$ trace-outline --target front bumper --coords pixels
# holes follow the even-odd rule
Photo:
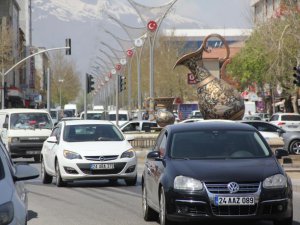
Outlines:
[[[135,178],[137,174],[137,158],[132,158],[130,159],[119,159],[111,161],[101,162],[97,161],[79,160],[70,160],[64,159],[59,162],[60,170],[62,179],[66,181],[71,180],[78,180],[111,179],[117,179],[121,178],[126,179]],[[111,169],[91,169],[91,164],[113,164],[115,168]]]
[[[15,143],[9,143],[9,145],[8,145],[10,153],[12,157],[30,157],[38,155],[40,155],[43,144],[43,142],[27,142],[25,143],[19,142]]]
[[[187,221],[210,220],[227,219],[272,220],[279,220],[291,217],[293,209],[292,196],[289,197],[288,191],[281,190],[273,190],[273,195],[269,190],[267,194],[260,189],[257,192],[249,194],[213,194],[205,190],[204,190],[197,194],[183,193],[172,190],[166,193],[167,211],[167,219],[175,221]],[[216,195],[221,196],[251,196],[255,198],[255,205],[235,205],[217,206],[214,201]]]

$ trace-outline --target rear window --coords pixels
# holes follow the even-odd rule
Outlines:
[[[267,157],[271,154],[267,147],[262,140],[258,134],[254,131],[217,131],[198,131],[182,132],[173,134],[170,152],[170,156],[174,158],[184,158],[191,159],[195,158],[199,159],[214,158],[252,158]]]
[[[300,115],[282,115],[281,118],[282,121],[300,121]]]

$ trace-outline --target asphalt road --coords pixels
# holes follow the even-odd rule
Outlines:
[[[28,225],[82,225],[146,225],[159,224],[155,221],[151,222],[145,222],[142,217],[141,198],[141,188],[140,179],[140,175],[137,186],[129,187],[121,180],[114,184],[111,184],[104,180],[102,181],[75,182],[67,187],[61,188],[57,188],[54,183],[47,185],[43,185],[40,178],[26,182],[26,186],[29,192],[29,218]],[[294,225],[300,225],[300,193],[294,193]],[[205,223],[205,225],[240,225],[240,222],[233,223],[233,222],[224,223],[224,221],[210,223]],[[242,223],[245,225],[272,225],[272,222],[261,221],[256,223],[250,222]],[[31,164],[39,169],[41,164]],[[142,167],[139,165],[139,175],[141,174]]]

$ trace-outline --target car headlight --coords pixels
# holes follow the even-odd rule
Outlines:
[[[129,149],[131,150],[128,150],[122,153],[121,158],[133,158],[135,154],[135,151],[133,149]]]
[[[12,202],[8,202],[2,205],[0,205],[0,223],[1,225],[5,225],[10,224],[13,219],[14,215],[14,209],[13,204]]]
[[[63,153],[64,157],[71,160],[74,159],[82,159],[82,156],[81,158],[80,154],[67,150],[64,150]]]
[[[287,187],[287,179],[284,175],[280,174],[275,174],[277,175],[274,175],[265,179],[263,183],[263,187],[267,189],[283,188]]]
[[[174,180],[174,189],[180,190],[191,191],[199,191],[203,189],[203,185],[201,181],[188,177],[182,176],[177,176]]]
[[[12,138],[11,139],[11,143],[15,143],[19,142],[19,138],[18,137],[14,137]]]

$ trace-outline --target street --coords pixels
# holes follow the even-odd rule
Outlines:
[[[140,163],[139,168],[139,175],[138,184],[133,187],[126,186],[124,181],[119,180],[118,183],[112,184],[105,180],[101,181],[92,181],[76,182],[63,188],[57,188],[54,182],[49,185],[43,185],[40,178],[26,182],[26,186],[29,192],[29,218],[28,225],[50,225],[54,224],[65,225],[77,225],[81,224],[90,225],[113,225],[117,224],[124,225],[146,225],[159,224],[156,222],[145,222],[142,217],[141,190],[141,176],[142,166]],[[294,225],[300,225],[300,193],[294,193]],[[248,224],[265,225],[271,225],[271,222],[261,221],[256,223],[250,222]],[[223,225],[226,223],[222,222],[218,222],[206,223],[208,224]],[[40,169],[40,164],[31,164],[35,167]],[[227,224],[240,224],[240,222],[228,222]]]

